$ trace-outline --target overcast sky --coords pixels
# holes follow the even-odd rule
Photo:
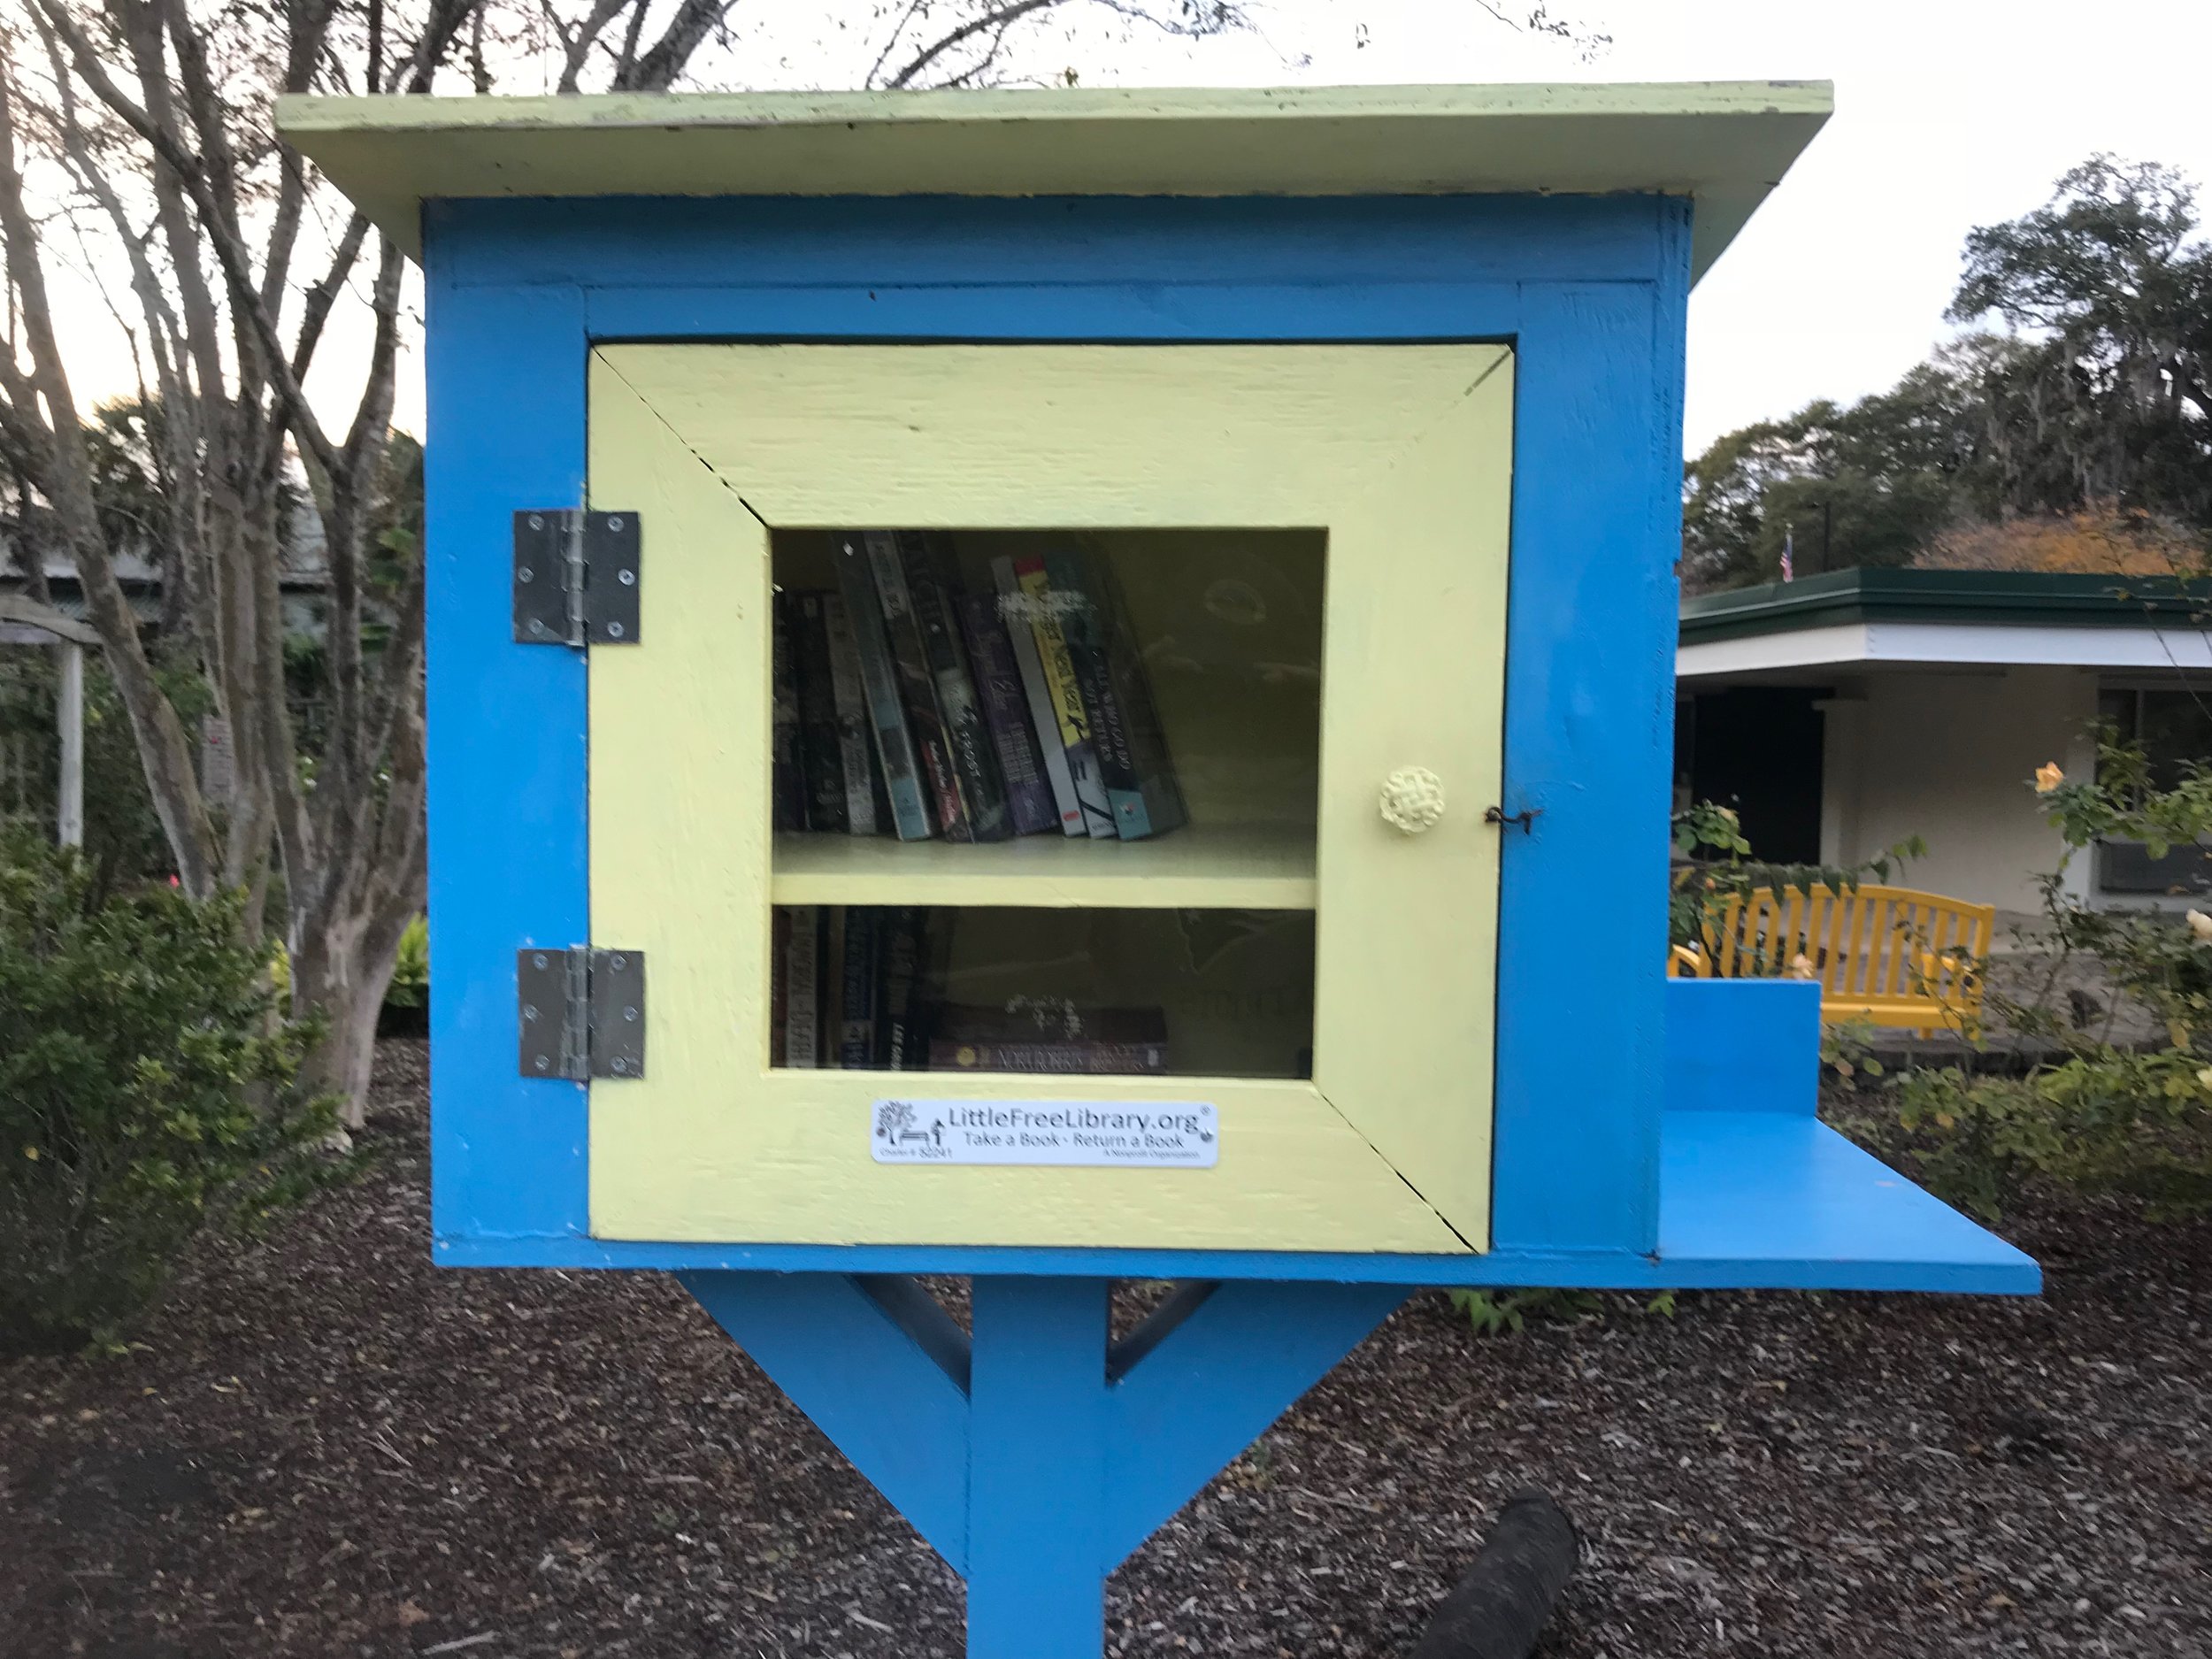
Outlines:
[[[1086,84],[1163,85],[1589,80],[1832,79],[1839,112],[1694,295],[1691,309],[1686,444],[1693,455],[1717,434],[1825,396],[1846,400],[1887,386],[1939,339],[1965,231],[2036,206],[2061,172],[2097,150],[2177,165],[2198,181],[2212,180],[2212,118],[2202,106],[2203,66],[2212,62],[2212,4],[2206,0],[2105,0],[2093,5],[2029,0],[1554,0],[1557,10],[1614,37],[1595,57],[1500,25],[1474,0],[1253,0],[1258,32],[1192,43],[1143,32],[1102,33],[1099,19],[1028,36],[1018,66],[1041,80],[1074,65]],[[823,31],[824,8],[770,0],[751,16],[791,19],[789,28],[744,42],[738,55],[752,84],[856,84],[868,68],[856,31]],[[357,373],[357,329],[335,336],[313,388],[342,425],[349,408],[337,383]],[[96,349],[79,359],[80,392],[119,396],[131,386],[127,357]],[[409,351],[396,418],[420,432],[419,355]],[[81,291],[69,307],[93,334],[106,319]]]
[[[1811,78],[1834,81],[1838,112],[1692,298],[1686,441],[1692,455],[1719,433],[1823,396],[1850,398],[1885,388],[1940,339],[1965,231],[2037,206],[2062,172],[2097,150],[2177,165],[2201,184],[2212,181],[2212,115],[2204,100],[2204,67],[2212,62],[2212,4],[2204,0],[1554,0],[1554,10],[1610,32],[1614,43],[1586,64],[1557,45],[1515,35],[1468,0],[1277,0],[1263,12],[1269,42],[1225,40],[1164,49],[1133,41],[1118,53],[1113,81],[1191,83]],[[1286,77],[1283,57],[1302,50],[1312,60]]]

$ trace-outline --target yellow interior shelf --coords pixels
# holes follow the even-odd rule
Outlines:
[[[1315,910],[1317,904],[1316,831],[1310,826],[1188,826],[1153,839],[1124,842],[1038,835],[981,845],[787,833],[775,836],[771,894],[774,904],[933,905],[1063,908]]]

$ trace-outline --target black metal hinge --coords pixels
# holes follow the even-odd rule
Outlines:
[[[516,953],[520,1072],[523,1076],[583,1080],[592,1078],[639,1079],[644,1075],[645,1002],[643,953],[578,946],[566,949],[529,949]]]
[[[518,642],[578,646],[636,643],[640,630],[641,525],[636,512],[605,512],[565,509],[518,511],[513,519],[513,632]]]

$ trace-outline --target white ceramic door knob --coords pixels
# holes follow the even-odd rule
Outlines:
[[[1404,834],[1412,835],[1425,832],[1442,818],[1447,808],[1442,781],[1435,772],[1421,767],[1405,767],[1394,772],[1385,780],[1380,794],[1380,811],[1384,819]]]

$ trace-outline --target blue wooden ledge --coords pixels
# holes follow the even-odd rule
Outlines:
[[[1676,981],[1669,988],[1666,1110],[1663,1118],[1659,1252],[1671,1282],[1683,1286],[1941,1291],[1983,1294],[2037,1294],[2042,1277],[2032,1259],[1942,1202],[1816,1119],[1821,987],[1796,980]]]
[[[1810,1116],[1764,1111],[1693,1110],[1667,1112],[1662,1130],[1660,1277],[1678,1287],[1781,1287],[2033,1294],[2041,1288],[2040,1271],[2032,1258],[1946,1205]]]

